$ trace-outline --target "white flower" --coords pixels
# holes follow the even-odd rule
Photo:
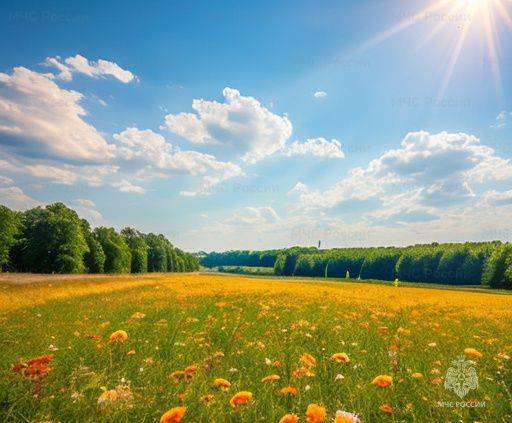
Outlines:
[[[337,374],[335,378],[335,381],[342,381],[344,378],[345,377],[341,374]]]
[[[345,420],[346,421],[353,423],[361,423],[361,421],[358,416],[357,414],[348,412],[346,411],[339,410],[336,412],[336,416],[343,417]]]
[[[272,361],[268,358],[265,358],[265,364],[268,366],[272,365]]]
[[[305,391],[309,391],[311,389],[310,385],[306,385],[304,389]]]

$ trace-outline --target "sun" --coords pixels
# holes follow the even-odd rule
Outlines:
[[[464,25],[457,26],[458,33],[440,88],[439,97],[443,98],[450,82],[459,58],[464,48],[470,31],[479,31],[486,44],[488,60],[495,65],[492,70],[496,92],[501,101],[502,96],[501,79],[501,72],[498,65],[500,61],[498,52],[500,51],[499,40],[499,28],[498,21],[503,22],[512,30],[512,19],[511,14],[512,0],[438,0],[432,2],[426,7],[415,14],[406,18],[364,43],[361,48],[363,51],[376,46],[393,36],[419,23],[425,21],[426,17],[433,16],[447,17],[461,14],[464,18]],[[431,41],[437,34],[444,30],[449,31],[454,29],[454,25],[448,25],[451,19],[441,18],[431,31],[423,37],[420,47]]]

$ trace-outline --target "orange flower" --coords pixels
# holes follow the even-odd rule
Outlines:
[[[100,406],[102,406],[107,405],[107,404],[116,402],[119,398],[118,393],[116,389],[110,389],[112,390],[107,390],[103,392],[102,393],[99,397],[97,401]]]
[[[53,359],[53,355],[43,355],[29,360],[25,363],[23,363],[13,366],[11,370],[16,373],[22,373],[26,378],[33,379],[37,379],[45,377],[49,373],[51,369],[50,364]]]
[[[221,389],[228,390],[231,385],[231,384],[228,380],[221,378],[216,378],[214,381],[214,385]]]
[[[197,372],[198,368],[196,365],[189,365],[191,366],[187,366],[184,370],[184,373],[186,377],[190,378]]]
[[[262,382],[276,381],[280,379],[280,376],[275,374],[271,374],[263,378],[261,381]]]
[[[411,377],[415,379],[419,379],[423,378],[423,374],[421,373],[416,372],[416,373],[411,374]]]
[[[312,377],[316,375],[312,372],[306,367],[299,367],[299,368],[294,371],[293,370],[292,377],[296,378],[303,377]]]
[[[279,423],[298,423],[299,420],[297,415],[295,414],[285,414],[279,421]]]
[[[372,384],[373,384],[382,388],[385,388],[391,386],[393,382],[392,377],[388,375],[379,375],[373,379]]]
[[[440,378],[435,378],[431,380],[431,383],[435,385],[439,385],[444,381]]]
[[[381,326],[377,328],[378,332],[381,333],[387,333],[388,331],[388,327],[384,326]]]
[[[307,366],[310,367],[314,367],[316,364],[316,360],[314,357],[307,353],[304,353],[299,360]]]
[[[393,412],[392,407],[388,404],[382,404],[378,409],[384,413],[388,414],[392,414]]]
[[[186,411],[186,407],[174,407],[169,410],[162,415],[160,419],[160,423],[180,423]]]
[[[326,409],[323,407],[313,403],[308,406],[306,413],[307,422],[310,423],[322,423],[325,421],[326,415]]]
[[[482,353],[477,350],[473,348],[468,348],[464,349],[464,352],[467,357],[471,359],[478,359],[482,357]]]
[[[114,332],[109,336],[109,342],[112,343],[123,342],[127,340],[128,339],[128,335],[126,331],[122,330],[118,330]]]
[[[292,396],[296,396],[298,392],[297,388],[296,388],[292,386],[285,386],[287,387],[284,387],[279,391],[283,394],[288,394]]]
[[[336,353],[331,356],[331,359],[339,363],[348,363],[350,360],[347,354],[343,352],[341,353]]]
[[[336,416],[334,420],[334,423],[361,423],[361,421],[358,416],[357,414],[344,411],[338,410],[336,414]]]
[[[247,404],[252,398],[252,393],[247,391],[242,391],[237,393],[230,399],[230,403],[232,407],[236,407],[235,406]]]

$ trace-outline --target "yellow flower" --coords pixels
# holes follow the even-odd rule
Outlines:
[[[464,352],[467,357],[471,359],[478,359],[482,357],[482,353],[477,350],[473,348],[468,348],[464,349]]]
[[[223,389],[228,390],[231,385],[231,384],[228,380],[221,378],[216,378],[214,381],[214,385],[221,389]]]
[[[381,412],[388,414],[392,414],[393,412],[392,407],[388,404],[382,404],[379,408]]]
[[[292,396],[296,396],[298,392],[297,388],[296,388],[292,386],[286,386],[281,389],[280,392],[284,394],[288,394]]]
[[[304,353],[299,360],[307,366],[310,367],[314,367],[316,364],[316,360],[314,357],[307,353]]]
[[[326,409],[323,407],[313,403],[308,406],[306,413],[307,422],[310,423],[322,423],[325,421],[326,415]]]
[[[247,404],[252,398],[252,393],[247,391],[242,391],[237,393],[230,399],[230,403],[232,407],[236,407],[235,406]]]
[[[385,388],[391,386],[393,382],[392,377],[388,375],[379,375],[373,379],[372,384],[373,384],[382,388]]]
[[[411,377],[415,379],[419,379],[423,378],[423,374],[421,373],[416,372],[416,373],[411,374]]]
[[[126,331],[122,330],[118,330],[114,332],[109,336],[109,342],[112,343],[123,342],[127,340],[128,339],[128,335]]]
[[[280,379],[280,376],[275,374],[271,374],[263,378],[261,381],[262,382],[276,381]]]
[[[285,414],[279,421],[279,423],[298,423],[299,420],[297,415],[295,414]]]
[[[350,360],[347,354],[343,352],[341,353],[336,353],[331,356],[331,359],[339,363],[348,363]]]
[[[112,390],[107,390],[102,393],[99,397],[97,401],[100,406],[102,406],[107,405],[107,404],[116,402],[119,398],[118,393],[116,389],[110,389]]]
[[[160,423],[180,423],[186,411],[186,407],[174,407],[169,410],[162,415],[160,419]]]

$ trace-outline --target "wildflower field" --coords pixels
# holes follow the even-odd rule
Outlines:
[[[103,277],[43,277],[24,284],[14,278],[0,283],[0,421],[5,422],[308,422],[442,422],[511,422],[512,296],[504,294],[352,282],[327,282],[194,274],[154,274]],[[458,395],[446,384],[458,376],[463,395]],[[456,360],[465,362],[465,374],[457,373]]]

